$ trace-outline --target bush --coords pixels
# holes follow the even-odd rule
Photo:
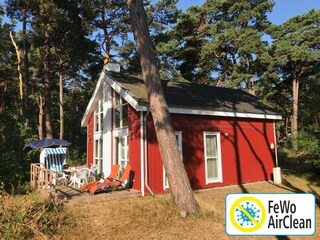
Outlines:
[[[307,163],[312,164],[317,172],[320,171],[320,143],[317,129],[312,128],[312,129],[300,131],[297,137],[298,143],[298,150],[297,154],[305,159],[305,163]]]
[[[0,187],[0,239],[34,239],[38,237],[45,239],[51,239],[51,236],[54,236],[60,224],[62,216],[59,213],[59,207],[54,204],[52,200],[48,197],[43,196],[37,193],[34,193],[22,196],[11,196],[2,189]]]

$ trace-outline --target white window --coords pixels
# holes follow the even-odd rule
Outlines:
[[[126,135],[124,136],[116,137],[115,140],[115,164],[119,164],[120,165],[119,176],[121,176],[124,169],[129,162],[129,152],[128,139],[128,135]]]
[[[102,173],[103,167],[103,140],[101,139],[95,139],[95,146],[94,157],[94,161],[97,166],[97,173]]]
[[[181,160],[183,159],[182,148],[182,132],[178,131],[176,131],[175,134],[177,141],[179,149],[181,156]],[[163,187],[164,185],[164,190],[169,188],[169,184],[168,179],[166,175],[166,173],[164,169],[164,166],[163,169],[163,175],[164,183]]]
[[[117,92],[113,92],[115,93],[114,102],[114,129],[126,127],[128,126],[128,104]]]
[[[97,108],[95,110],[94,114],[95,128],[95,132],[102,132],[103,128],[103,99],[101,98],[98,102]]]
[[[221,155],[220,136],[220,132],[204,132],[204,148],[205,166],[206,180],[206,184],[220,182],[222,182],[222,174]]]

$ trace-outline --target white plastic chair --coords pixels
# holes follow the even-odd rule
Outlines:
[[[79,188],[85,184],[88,183],[89,173],[89,169],[87,168],[82,168],[78,170],[77,177],[78,179],[76,181],[79,187]]]
[[[89,169],[89,181],[95,181],[95,175],[97,170],[97,166],[96,164],[92,164]]]

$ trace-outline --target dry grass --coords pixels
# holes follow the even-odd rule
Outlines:
[[[299,191],[312,192],[316,194],[320,194],[320,188],[303,178],[290,175],[286,175],[284,179],[284,185],[278,186],[265,182],[244,185],[245,189],[235,186],[207,190],[196,192],[195,195],[202,209],[200,214],[196,216],[192,216],[185,219],[180,218],[171,200],[169,195],[159,195],[155,197],[149,197],[114,200],[88,204],[83,204],[75,206],[67,205],[65,210],[68,217],[63,227],[55,237],[62,239],[228,239],[232,238],[225,233],[224,204],[226,194],[233,192],[241,192],[245,190],[249,192],[282,192]],[[263,237],[263,239],[306,239],[306,237],[299,237]],[[317,233],[309,239],[320,239],[319,229],[317,227]],[[317,207],[317,221],[319,223],[320,217],[319,207]],[[242,239],[257,239],[253,237],[236,237]]]

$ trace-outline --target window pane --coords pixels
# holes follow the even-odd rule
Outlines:
[[[209,157],[217,157],[217,136],[215,135],[207,135],[206,138],[206,156]]]
[[[100,108],[100,112],[103,112],[103,100],[101,98],[99,102]]]
[[[94,115],[95,119],[94,118],[95,124],[95,132],[99,131],[99,118],[98,117],[99,115],[95,113]]]
[[[216,179],[218,178],[218,174],[217,159],[215,158],[208,158],[207,161],[207,178],[210,180]]]
[[[102,131],[103,129],[103,112],[101,112],[99,117],[100,121],[100,125],[99,130]]]
[[[128,126],[128,104],[126,104],[122,106],[122,127]]]
[[[116,107],[118,108],[115,108],[115,113],[114,124],[115,128],[119,128],[120,126],[120,107]]]
[[[115,106],[119,106],[120,104],[120,96],[117,92],[113,92],[115,93]]]
[[[124,156],[125,152],[125,140],[126,139],[122,138],[120,140],[120,158],[121,160],[125,158],[125,154]]]
[[[98,140],[95,140],[95,152],[94,155],[95,153],[95,158],[98,158]]]
[[[101,139],[99,142],[99,157],[102,158],[103,158],[103,142]]]

